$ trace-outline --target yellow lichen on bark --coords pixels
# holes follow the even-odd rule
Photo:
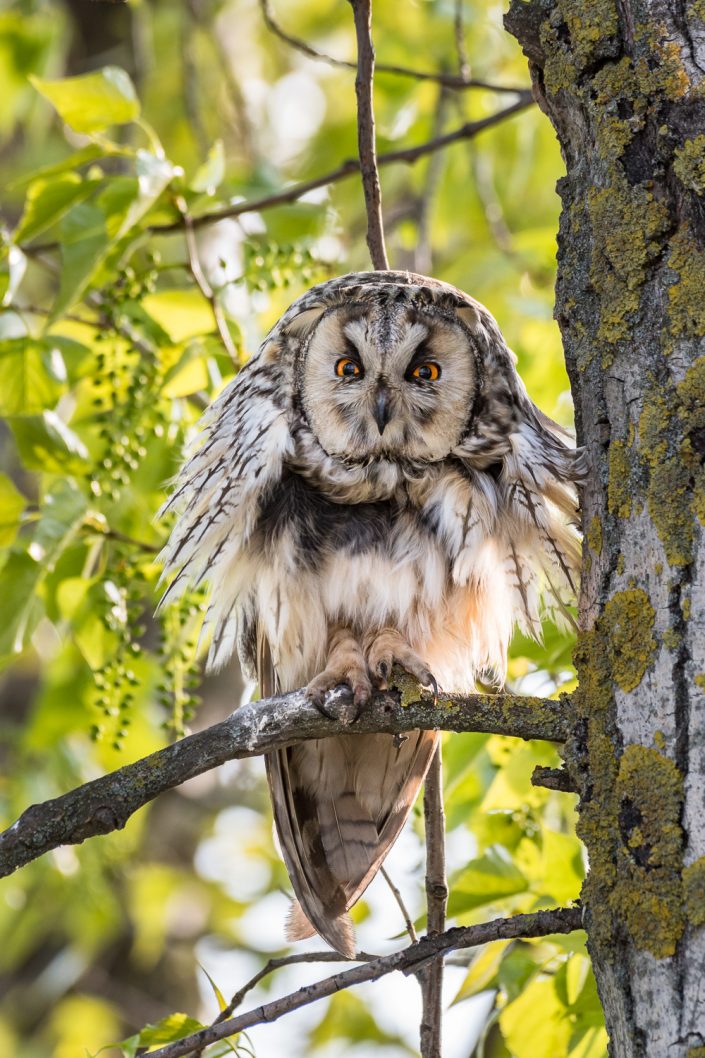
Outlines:
[[[610,652],[612,678],[625,693],[633,690],[639,685],[645,673],[653,661],[657,646],[653,634],[655,612],[645,591],[641,589],[631,589],[616,594],[607,602],[601,622],[601,626],[608,638],[608,648]]]
[[[684,795],[682,775],[673,761],[655,749],[638,745],[629,745],[620,760],[616,791],[619,808],[618,819],[623,840],[616,885],[612,895],[612,903],[624,919],[635,944],[659,958],[673,955],[685,925],[681,880],[683,836],[680,819]]]

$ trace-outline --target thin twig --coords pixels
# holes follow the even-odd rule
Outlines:
[[[464,76],[462,70],[459,76],[443,72],[421,71],[393,64],[377,63],[376,68],[378,73],[405,77],[419,81],[434,82],[452,90],[481,89],[502,93],[515,93],[525,91],[522,87],[502,86]],[[285,31],[276,20],[270,0],[260,0],[264,20],[269,30],[284,42],[314,60],[324,62],[333,66],[356,70],[357,64],[334,57],[314,48],[305,41]]]
[[[432,252],[431,219],[432,204],[443,172],[445,157],[442,152],[435,152],[430,158],[422,191],[418,199],[416,214],[418,233],[414,255],[414,271],[423,274],[431,274],[433,266]],[[441,88],[433,119],[433,131],[436,136],[442,133],[447,108],[448,94],[447,89]]]
[[[357,42],[358,60],[355,84],[357,105],[358,150],[367,217],[367,243],[373,267],[377,270],[387,270],[389,266],[385,245],[381,201],[381,190],[376,155],[375,128],[373,92],[375,53],[371,33],[371,0],[350,0],[353,11]]]
[[[412,943],[416,943],[418,939],[413,923],[400,891],[391,878],[383,865],[379,870],[392,893],[399,907],[404,919],[406,929]]]
[[[182,196],[176,196],[175,203],[183,219],[186,245],[188,254],[190,271],[203,296],[210,304],[216,327],[222,343],[235,369],[239,367],[239,358],[226,320],[221,306],[201,266],[193,224],[187,206],[186,202]]]
[[[470,81],[470,65],[465,43],[464,26],[464,12],[463,10],[464,0],[455,0],[454,23],[454,34],[456,50],[458,61],[459,76],[467,83]]]
[[[371,961],[375,956],[369,956],[365,953],[359,953],[355,960],[349,960],[335,951],[323,951],[321,952],[303,952],[281,957],[270,958],[262,968],[244,985],[233,995],[230,1001],[220,1012],[212,1024],[216,1025],[230,1018],[249,992],[262,980],[267,976],[278,969],[291,965],[306,963],[337,962],[361,962]],[[194,1050],[194,1058],[199,1058],[204,1049],[205,1045]]]
[[[199,73],[194,54],[197,23],[192,3],[187,2],[182,5],[179,30],[184,111],[189,125],[196,139],[199,156],[204,158],[209,146],[209,139],[204,123],[198,94]]]
[[[153,555],[158,553],[161,549],[159,546],[150,544],[122,533],[116,530],[109,528],[104,530],[88,524],[87,529],[106,539],[111,540],[128,545]]]
[[[190,218],[195,229],[203,225],[253,212],[257,212],[295,201],[311,191],[339,181],[359,172],[359,162],[355,159],[348,159],[335,169],[321,176],[296,184],[285,190],[253,200],[237,203],[224,209]],[[384,153],[377,157],[378,167],[398,163],[412,164],[423,157],[456,142],[470,139],[533,105],[534,100],[530,92],[524,92],[516,102],[496,113],[480,120],[467,122],[454,131],[431,139],[421,144]],[[146,230],[161,234],[182,230],[183,219],[171,223],[151,226]]]
[[[273,972],[286,966],[305,963],[338,962],[370,962],[374,957],[361,952],[354,960],[349,960],[335,951],[322,951],[320,952],[304,952],[281,957],[270,958],[264,966],[243,986],[235,993],[229,1003],[219,1014],[214,1023],[217,1024],[230,1018],[235,1010],[240,1006],[246,996],[260,981]]]
[[[440,744],[436,750],[425,781],[424,806],[426,847],[427,936],[441,934],[445,927],[445,918],[448,895],[445,860],[445,817],[443,803],[442,772],[442,754]],[[422,992],[423,1009],[420,1036],[420,1047],[422,1058],[441,1058],[442,1002],[443,959],[439,958],[429,964],[420,977]]]
[[[402,706],[399,690],[377,691],[354,725],[325,717],[312,705],[303,689],[242,706],[226,720],[168,746],[147,757],[79,787],[59,797],[28,808],[14,824],[0,836],[0,878],[62,844],[78,844],[88,838],[121,829],[133,813],[160,794],[227,761],[255,756],[302,741],[354,733],[403,733],[418,729],[486,732],[562,742],[570,735],[571,723],[567,697],[557,701],[514,695],[444,695],[438,704],[407,681],[400,681],[409,704]],[[328,710],[350,706],[350,692],[341,687],[327,698]]]
[[[229,1020],[214,1024],[182,1039],[150,1052],[150,1058],[178,1058],[259,1024],[272,1022],[294,1010],[353,986],[378,979],[395,971],[416,975],[425,963],[459,949],[473,947],[502,939],[543,936],[554,933],[569,933],[582,927],[582,910],[578,907],[564,907],[501,919],[466,927],[457,927],[444,933],[426,937],[403,950],[339,973]]]

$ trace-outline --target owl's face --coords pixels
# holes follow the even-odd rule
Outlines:
[[[330,455],[348,460],[383,460],[440,461],[456,447],[468,429],[478,385],[478,366],[469,333],[460,320],[411,306],[386,303],[375,305],[350,304],[327,310],[317,322],[309,338],[299,372],[299,394],[307,420],[323,449]]]

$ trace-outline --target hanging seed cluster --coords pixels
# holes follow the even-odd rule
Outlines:
[[[197,659],[198,642],[206,606],[204,590],[186,592],[181,598],[160,610],[160,646],[159,657],[161,676],[157,691],[158,699],[166,714],[162,726],[172,737],[182,737],[200,702],[197,690],[201,680],[200,668]]]
[[[149,341],[133,344],[124,336],[138,330],[130,320],[131,311],[145,295],[155,289],[157,271],[152,269],[138,276],[134,269],[128,267],[115,285],[104,295],[103,308],[105,327],[96,334],[96,372],[93,384],[97,392],[93,400],[103,453],[95,470],[91,486],[95,496],[117,501],[147,453],[146,443],[150,435],[163,436],[168,423],[167,408],[159,398],[163,372],[157,355]]]
[[[141,639],[147,630],[144,620],[147,592],[147,582],[140,564],[131,557],[129,547],[114,548],[114,560],[102,584],[103,598],[102,622],[115,640],[115,648],[99,670],[94,673],[96,693],[95,705],[101,717],[93,726],[91,734],[95,741],[108,737],[112,739],[113,748],[120,749],[132,722],[136,691],[140,682],[134,670],[135,661],[142,653]]]
[[[244,241],[243,249],[244,276],[248,289],[252,291],[265,291],[289,286],[295,283],[312,284],[321,268],[321,264],[309,249],[262,239]]]

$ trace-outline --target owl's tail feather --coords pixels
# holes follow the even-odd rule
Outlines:
[[[304,939],[316,932],[347,959],[356,956],[354,931],[348,912],[372,880],[403,827],[426,774],[440,737],[438,732],[416,730],[403,739],[381,734],[347,736],[306,742],[264,755],[278,839],[297,900],[291,907],[286,934],[292,940]],[[265,697],[280,690],[266,637],[258,633],[257,667],[261,692]]]
[[[355,937],[353,925],[349,915],[345,913],[328,921],[325,939],[338,951],[349,959],[354,959],[356,952]],[[316,935],[317,931],[307,918],[299,902],[295,900],[292,904],[287,917],[285,933],[288,940],[293,941],[304,940]]]
[[[371,882],[401,830],[416,797],[440,737],[434,732],[416,731],[400,744],[390,735],[344,736],[301,744],[267,755],[266,761],[276,827],[282,851],[298,902],[292,908],[286,933],[290,939],[302,939],[317,931],[332,947],[350,959],[355,955],[354,931],[347,913]]]

